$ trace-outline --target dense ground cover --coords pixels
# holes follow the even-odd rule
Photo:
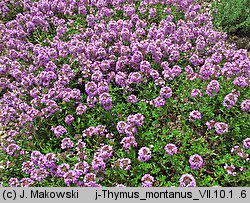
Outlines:
[[[225,43],[226,35],[215,30],[209,13],[201,13],[201,7],[191,0],[145,0],[141,1],[81,0],[66,0],[12,1],[6,0],[0,5],[1,31],[0,80],[1,93],[0,104],[0,122],[6,129],[7,138],[1,140],[1,156],[0,181],[3,186],[154,186],[250,186],[249,159],[250,144],[249,131],[250,94],[249,90],[250,62],[245,49],[237,50]]]

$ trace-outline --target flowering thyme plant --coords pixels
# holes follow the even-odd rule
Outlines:
[[[5,135],[0,138],[0,185],[13,187],[42,186],[69,186],[90,187],[113,186],[121,187],[128,186],[152,187],[169,186],[191,187],[198,186],[249,186],[249,156],[250,144],[249,131],[250,93],[249,89],[250,63],[246,50],[238,50],[233,46],[226,43],[227,34],[216,31],[213,27],[212,18],[208,12],[202,12],[201,7],[193,0],[121,0],[117,1],[105,0],[35,0],[11,1],[3,0],[0,10],[0,123]]]

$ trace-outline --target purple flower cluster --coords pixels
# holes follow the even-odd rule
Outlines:
[[[172,89],[170,87],[166,86],[165,86],[161,88],[160,92],[160,96],[161,96],[166,99],[170,98],[172,95]]]
[[[231,108],[236,105],[236,104],[238,100],[239,95],[240,97],[240,92],[236,92],[236,90],[232,90],[232,92],[225,96],[223,103],[223,105],[227,108]]]
[[[75,120],[73,116],[71,115],[67,115],[65,118],[65,122],[67,125],[71,125],[71,123]]]
[[[76,183],[78,179],[80,176],[75,170],[70,170],[66,172],[65,172],[63,176],[64,180],[64,183],[68,186],[69,186],[73,183]]]
[[[27,161],[22,163],[22,170],[25,174],[29,175],[29,178],[24,178],[19,181],[19,183],[17,179],[11,179],[10,181],[10,185],[14,186],[16,183],[16,186],[20,184],[22,188],[23,187],[27,187],[31,185],[36,181],[41,182],[46,178],[49,176],[53,176],[62,177],[69,169],[69,165],[66,164],[60,165],[58,167],[57,163],[59,159],[53,153],[49,153],[44,155],[42,154],[38,151],[33,151],[30,155],[30,160]],[[64,171],[63,169],[64,165],[66,167]]]
[[[182,70],[180,67],[181,66],[175,65],[171,68],[168,66],[163,67],[163,69],[162,74],[164,78],[170,80],[170,81],[174,79],[174,78],[179,76],[181,74]],[[176,52],[172,52],[172,56],[177,53],[179,52],[174,51]],[[173,57],[172,59],[174,59]],[[170,56],[171,58],[171,55]]]
[[[79,162],[75,164],[75,166],[74,171],[76,171],[81,177],[82,174],[86,174],[89,170],[89,164],[85,161],[81,162]]]
[[[141,101],[151,105],[150,108],[166,107],[166,103],[177,100],[176,81],[186,78],[187,82],[200,81],[208,85],[191,91],[192,100],[197,101],[203,100],[203,89],[208,96],[216,98],[223,89],[223,79],[232,81],[233,91],[224,97],[223,104],[226,108],[237,108],[237,102],[242,100],[240,107],[245,115],[250,112],[250,100],[242,97],[249,86],[250,60],[246,50],[237,50],[225,42],[226,35],[214,30],[211,15],[207,12],[201,13],[201,7],[192,0],[143,0],[139,2],[135,0],[124,1],[96,0],[91,1],[83,0],[39,0],[35,1],[3,0],[0,4],[0,18],[5,20],[0,25],[0,110],[0,122],[5,128],[13,125],[13,129],[7,130],[8,138],[0,145],[8,156],[25,158],[21,168],[26,178],[18,179],[13,177],[8,180],[11,187],[25,187],[55,177],[63,180],[66,186],[100,187],[101,176],[110,165],[109,161],[117,153],[112,151],[120,144],[126,152],[141,145],[139,127],[145,123],[144,112],[134,114],[129,111],[125,121],[109,122],[119,132],[110,132],[100,123],[96,125],[86,112],[99,116],[100,112],[110,113],[123,95],[133,108],[137,108]],[[31,147],[39,145],[33,142],[42,125],[50,128],[61,145],[61,149],[55,149],[57,154],[52,153],[43,154]],[[211,120],[206,123],[209,130],[215,128],[216,133],[220,135],[228,132],[229,126],[225,123]],[[203,167],[203,158],[196,153],[188,159],[192,170],[198,170]],[[180,187],[195,187],[196,183],[193,175],[185,174],[180,179]],[[138,150],[138,159],[142,162],[147,162],[153,155],[148,147],[143,147]],[[120,170],[130,171],[133,160],[121,157],[118,161]],[[152,187],[155,179],[146,173],[141,179],[143,187]],[[164,148],[167,154],[171,156],[178,153],[178,147],[170,142]],[[190,113],[189,120],[193,122],[204,117],[197,109]],[[231,151],[248,160],[248,155],[236,145]],[[157,94],[144,94],[143,90],[148,84]],[[243,146],[246,150],[250,149],[250,141],[247,137],[243,142]],[[17,140],[27,135],[28,143],[21,145]],[[226,165],[225,168],[229,174],[235,175],[234,168]],[[72,135],[75,139],[67,134],[82,131],[82,134]],[[175,12],[180,12],[183,17],[173,16]],[[124,19],[117,19],[119,14]],[[183,61],[188,64],[182,67]],[[72,164],[72,160],[78,161]]]
[[[131,94],[128,98],[128,102],[132,103],[133,104],[137,103],[138,99],[137,99],[136,95]]]
[[[112,107],[112,99],[109,93],[105,92],[101,94],[99,98],[100,103],[104,108],[106,110],[110,110]]]
[[[113,150],[112,146],[106,145],[102,145],[100,149],[99,149],[97,153],[95,153],[95,156],[99,156],[100,157],[104,160],[106,160],[112,157],[113,155]]]
[[[193,122],[196,120],[200,120],[201,118],[201,113],[197,110],[193,110],[195,111],[190,112],[189,120]]]
[[[97,187],[99,186],[96,182],[96,174],[92,173],[87,173],[84,177],[83,183],[81,183],[77,186],[93,187]]]
[[[142,178],[141,180],[142,182],[142,187],[152,187],[154,182],[154,177],[149,174],[145,174]]]
[[[11,1],[7,0],[3,0],[1,3],[0,12],[0,17],[3,18],[7,18],[11,16],[11,13],[16,12],[17,12],[18,8],[22,7],[23,5],[23,1],[17,0]],[[11,8],[13,7],[13,9],[9,9]]]
[[[233,83],[236,87],[236,85],[242,88],[247,87],[249,83],[249,79],[247,79],[247,78],[243,76],[241,76],[237,77],[234,81]]]
[[[62,149],[71,148],[73,148],[74,145],[70,138],[65,138],[62,140],[61,147]]]
[[[94,155],[94,158],[92,160],[92,168],[97,171],[101,171],[105,169],[106,165],[105,160],[106,160],[112,157],[113,153],[113,150],[111,146],[107,145],[103,145]]]
[[[138,153],[138,159],[143,162],[144,162],[148,161],[151,157],[151,153],[150,149],[146,147],[142,147],[142,149],[141,147]]]
[[[104,161],[101,157],[97,156],[93,158],[92,163],[92,168],[95,170],[104,170],[106,166],[105,162]]]
[[[128,158],[121,158],[123,159],[118,159],[119,168],[122,170],[128,171],[129,169],[130,171],[131,165],[131,160]]]
[[[30,187],[33,183],[34,185],[34,180],[33,180],[29,178],[22,178],[20,181],[20,186],[23,187]]]
[[[219,92],[220,84],[217,80],[212,80],[207,86],[206,93],[211,97],[212,97],[216,94],[214,93],[218,93]]]
[[[227,163],[224,167],[225,170],[226,168],[226,170],[229,175],[236,176],[236,172],[234,171],[235,167],[234,165],[228,166]]]
[[[250,100],[248,99],[244,100],[241,104],[241,107],[242,111],[246,112],[250,112]]]
[[[179,181],[180,183],[180,187],[196,187],[196,182],[193,176],[189,174],[183,174],[180,179]]]
[[[82,132],[83,136],[86,137],[92,137],[95,133],[96,135],[96,128],[92,126],[89,127]]]
[[[214,125],[216,133],[220,135],[223,134],[227,133],[228,131],[228,125],[226,123],[220,122],[216,122]]]
[[[196,170],[200,170],[198,169],[202,168],[203,164],[203,160],[201,156],[197,154],[193,154],[195,155],[190,156],[189,161],[191,169]]]
[[[78,151],[78,152],[82,150],[82,149],[86,147],[86,143],[81,140],[83,139],[79,139],[76,144],[76,151]]]
[[[76,109],[76,113],[77,115],[81,115],[86,112],[87,108],[87,106],[82,104],[79,104]]]
[[[4,147],[4,146],[1,142],[2,146],[2,147],[8,155],[13,156],[17,156],[21,155],[21,147],[18,145],[14,143],[10,143],[7,147]]]
[[[142,126],[144,122],[144,117],[142,114],[138,113],[136,114],[130,115],[126,118],[126,122],[124,121],[120,121],[118,122],[116,127],[117,131],[121,134],[125,134],[126,136],[121,140],[120,144],[122,144],[125,151],[127,151],[132,147],[136,147],[137,145],[136,138],[135,140],[134,134],[137,133],[137,126]]]
[[[49,173],[48,172],[45,168],[37,168],[33,169],[30,173],[30,177],[32,177],[32,179],[38,181],[38,182],[42,182],[44,178],[45,178],[47,177]]]
[[[234,146],[231,150],[231,152],[233,152],[244,159],[246,159],[248,162],[249,158],[248,159],[249,155],[249,154],[244,153],[244,151],[238,146]]]
[[[57,138],[67,132],[67,130],[62,126],[60,125],[54,128],[54,126],[52,129],[54,133]]]
[[[66,163],[64,163],[60,164],[58,167],[57,165],[56,172],[56,176],[59,177],[63,177],[66,172],[69,171],[70,167],[70,165]]]
[[[247,138],[243,140],[243,147],[246,149],[250,149],[250,138]]]
[[[171,156],[174,156],[172,155],[177,154],[178,150],[178,148],[176,147],[177,146],[171,143],[170,143],[166,145],[164,149],[165,149],[166,153]]]
[[[123,121],[119,121],[117,124],[116,128],[118,132],[122,134],[126,134],[128,136],[133,136],[137,131],[137,130],[136,126],[140,126],[143,125],[144,121],[144,116],[142,114],[138,113],[139,114],[130,115],[126,118],[127,122]]]
[[[153,101],[152,99],[151,104],[155,106],[157,109],[157,107],[161,107],[165,105],[166,103],[166,101],[163,97],[160,96],[156,97]]]
[[[210,130],[214,127],[215,121],[213,120],[209,120],[211,121],[207,121],[206,124],[208,129]]]
[[[127,151],[132,147],[136,147],[137,145],[137,141],[136,143],[135,137],[131,136],[127,137],[125,137],[121,140],[120,144],[122,144],[125,151]]]
[[[11,187],[15,187],[19,186],[19,182],[17,178],[10,178],[9,181],[9,186]]]
[[[198,89],[193,89],[191,92],[191,96],[195,98],[199,96],[200,97],[202,97],[202,94],[200,90]]]

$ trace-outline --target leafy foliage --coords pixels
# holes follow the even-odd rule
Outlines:
[[[218,0],[214,1],[212,5],[213,5],[213,22],[216,27],[221,29],[229,33],[244,35],[250,36],[250,1],[248,0],[223,0],[217,1]]]

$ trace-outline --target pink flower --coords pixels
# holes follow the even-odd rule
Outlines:
[[[228,132],[228,125],[226,123],[220,122],[218,122],[214,124],[215,129],[217,133],[217,134],[222,135],[220,134],[224,134]]]
[[[178,148],[176,147],[177,146],[171,143],[170,143],[166,145],[165,148],[167,154],[171,156],[175,154],[177,154],[178,150]]]
[[[182,175],[179,181],[180,183],[180,187],[196,187],[196,182],[193,176],[189,174],[185,174],[183,175]]]
[[[144,162],[148,161],[151,157],[151,153],[150,149],[146,147],[143,147],[139,150],[138,155],[139,155],[138,158],[140,161]]]
[[[225,170],[226,168],[227,173],[231,175],[236,176],[236,172],[234,172],[235,166],[234,165],[228,166],[227,163],[224,167]]]
[[[190,121],[194,122],[196,120],[200,120],[201,118],[201,113],[197,110],[195,110],[191,112],[189,117]]]
[[[61,135],[67,132],[67,130],[62,126],[60,125],[58,126],[53,129],[54,133],[55,134],[57,138]]]

